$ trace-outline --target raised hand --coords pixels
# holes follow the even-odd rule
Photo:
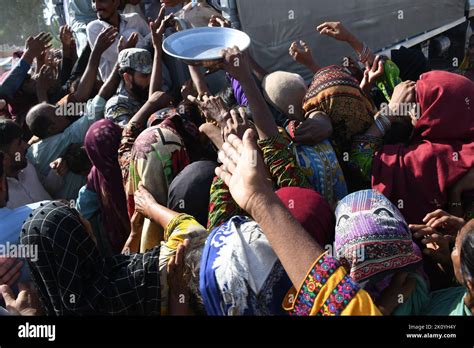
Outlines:
[[[52,42],[52,36],[48,33],[43,32],[34,37],[29,37],[26,42],[26,50],[31,52],[32,56],[36,58],[40,58],[44,51],[47,50],[52,47],[51,40]]]
[[[340,23],[342,22],[325,22],[317,27],[316,29],[321,35],[325,35],[336,39],[337,40],[342,41],[349,42],[353,40],[353,35]]]
[[[367,61],[365,65],[366,67],[364,72],[364,76],[361,82],[360,86],[363,91],[367,93],[373,87],[376,82],[384,73],[384,65],[383,61],[380,56],[376,56],[376,57],[371,67]]]
[[[111,26],[112,27],[105,28],[100,32],[97,38],[94,46],[94,50],[95,50],[101,55],[115,42],[118,35],[118,31],[116,28]]]
[[[128,40],[126,39],[122,36],[120,38],[118,46],[118,51],[119,53],[124,50],[126,49],[135,48],[138,42],[139,38],[139,34],[135,32],[131,34]]]
[[[155,50],[161,50],[162,46],[164,31],[173,24],[174,18],[173,13],[165,17],[165,6],[162,6],[159,13],[158,17],[156,20],[149,23],[150,30],[152,34],[152,40]]]
[[[252,78],[251,73],[249,66],[248,57],[240,51],[240,50],[237,46],[233,46],[235,47],[225,49],[221,52],[223,59],[222,67],[231,75],[240,82]]]
[[[244,133],[243,140],[232,134],[228,136],[227,140],[219,154],[219,158],[223,165],[216,169],[216,173],[225,183],[228,187],[232,196],[237,204],[251,215],[254,209],[263,203],[261,199],[273,194],[272,185],[270,180],[267,175],[267,171],[258,147],[256,139],[256,134],[251,128]]]
[[[230,116],[228,107],[220,97],[203,95],[197,98],[193,96],[188,95],[187,99],[198,106],[201,111],[204,115],[207,120],[211,120],[216,121],[223,129],[227,124],[227,120]]]
[[[231,26],[231,22],[224,18],[223,16],[219,15],[212,15],[209,21],[208,26],[211,27],[223,27],[230,28]]]
[[[74,55],[76,52],[76,44],[73,33],[72,29],[68,26],[64,26],[60,27],[60,40],[62,44],[63,50],[64,52],[70,56]]]
[[[251,128],[251,124],[249,123],[248,118],[246,112],[244,108],[240,107],[239,110],[239,116],[235,110],[230,110],[230,116],[232,117],[227,118],[226,126],[223,129],[223,139],[226,140],[230,134],[236,135],[238,138],[242,138],[244,134],[247,129]]]
[[[295,41],[292,43],[289,49],[289,53],[293,60],[298,63],[303,65],[313,71],[315,70],[319,70],[317,65],[314,60],[311,49],[308,46],[304,41],[300,40],[299,43]]]

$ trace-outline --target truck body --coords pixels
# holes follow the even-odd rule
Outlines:
[[[321,65],[340,64],[342,57],[355,54],[349,45],[318,34],[315,29],[317,25],[327,21],[339,21],[361,40],[365,42],[373,51],[390,56],[390,51],[401,46],[410,47],[421,45],[427,56],[427,42],[452,30],[468,32],[468,19],[474,15],[474,0],[254,0],[214,0],[213,4],[220,7],[238,28],[246,32],[252,38],[251,54],[260,65],[269,71],[287,70],[301,74],[306,79],[311,79],[311,73],[304,68],[294,63],[288,53],[289,45],[296,40],[304,40],[311,48],[316,59]],[[465,33],[463,45],[467,36]]]

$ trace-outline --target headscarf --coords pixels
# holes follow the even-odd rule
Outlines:
[[[121,252],[130,233],[130,222],[128,218],[126,199],[120,166],[118,160],[118,149],[120,145],[121,137],[121,128],[109,120],[100,120],[92,125],[85,136],[84,144],[87,154],[93,165],[90,173],[87,179],[87,189],[96,192],[99,200],[101,215],[101,222],[108,236],[113,252],[117,253]]]
[[[145,254],[119,255],[108,258],[102,258],[93,239],[82,223],[78,212],[59,202],[51,202],[36,209],[24,224],[20,237],[22,245],[38,247],[38,257],[36,262],[28,261],[34,282],[39,292],[40,298],[48,315],[160,315],[160,278],[158,270],[159,247]]]
[[[334,240],[335,217],[331,208],[324,198],[320,194],[313,190],[304,188],[294,187],[284,187],[275,192],[277,195],[293,216],[318,243],[319,245],[324,246],[332,244]]]
[[[430,71],[428,61],[422,51],[411,48],[410,49],[403,46],[401,46],[400,49],[391,51],[391,60],[399,67],[400,71],[400,78],[404,81],[410,80],[411,81],[418,81],[421,75],[425,73]]]
[[[262,88],[265,99],[277,109],[293,119],[302,114],[302,105],[303,99],[307,92],[307,86],[305,80],[300,75],[292,73],[280,71],[277,71],[265,76],[262,82]]]
[[[365,190],[352,193],[340,201],[336,209],[336,223],[335,248],[336,255],[343,261],[347,263],[350,270],[350,276],[359,283],[363,284],[369,281],[373,283],[380,281],[387,283],[386,278],[398,271],[418,266],[422,259],[415,251],[411,233],[405,220],[398,209],[384,196],[375,190]]]
[[[333,133],[331,140],[338,156],[350,149],[353,136],[365,132],[374,122],[373,116],[377,113],[374,105],[364,94],[359,87],[359,83],[344,67],[333,65],[319,70],[315,75],[306,95],[303,101],[303,106],[307,118],[312,112],[319,111],[324,112],[330,117],[333,128]]]
[[[218,163],[210,161],[199,161],[193,163],[188,166],[174,179],[169,188],[168,200],[167,207],[174,211],[191,215],[203,226],[207,226],[208,215],[209,211],[210,191],[212,182],[215,176],[215,169]]]
[[[247,217],[236,216],[210,233],[203,250],[200,268],[200,290],[207,314],[213,316],[269,315],[287,315],[281,305],[286,293],[291,287],[291,282],[263,232],[258,224]]]
[[[372,168],[372,186],[391,200],[394,204],[402,206],[401,210],[406,220],[411,224],[421,223],[424,216],[428,213],[444,206],[447,202],[447,190],[471,169],[474,165],[474,83],[464,77],[444,71],[434,71],[423,75],[416,85],[417,100],[421,108],[421,116],[414,128],[414,132],[409,144],[386,145],[376,153]]]
[[[135,210],[134,194],[138,189],[140,182],[148,190],[159,204],[166,206],[169,186],[178,173],[186,167],[189,163],[189,157],[183,141],[177,132],[164,121],[158,126],[149,128],[142,132],[136,140],[132,149],[126,192],[128,199],[128,212],[131,217]],[[144,251],[158,245],[163,238],[161,228],[146,220],[142,233],[141,251]]]

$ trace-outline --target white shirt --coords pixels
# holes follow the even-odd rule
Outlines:
[[[11,177],[7,177],[8,191],[8,197],[7,208],[14,209],[26,205],[47,200],[51,200],[51,196],[46,191],[40,181],[34,166],[28,161],[27,167],[18,173],[18,179]]]
[[[150,34],[149,26],[143,18],[138,14],[134,13],[128,14],[120,14],[120,23],[119,34],[114,44],[105,51],[101,58],[99,69],[100,75],[102,80],[105,82],[112,72],[115,65],[118,59],[118,52],[117,47],[121,36],[128,40],[131,35],[135,32],[139,34],[139,40],[136,47],[143,47],[145,41],[145,37]],[[95,20],[87,25],[87,35],[89,44],[92,49],[95,45],[96,39],[102,30],[111,26],[111,24],[101,20]]]

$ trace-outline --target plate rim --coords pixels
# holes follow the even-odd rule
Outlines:
[[[162,48],[165,53],[175,58],[186,61],[191,61],[195,62],[208,61],[222,59],[222,56],[216,56],[205,58],[192,58],[179,55],[171,52],[167,49],[165,45],[173,36],[178,35],[183,35],[187,32],[192,31],[215,30],[232,31],[236,31],[246,36],[248,42],[244,45],[246,46],[241,50],[244,51],[249,47],[251,43],[251,39],[249,35],[243,31],[236,29],[232,28],[220,27],[197,27],[199,28],[194,28],[174,33],[165,39],[162,44]]]

